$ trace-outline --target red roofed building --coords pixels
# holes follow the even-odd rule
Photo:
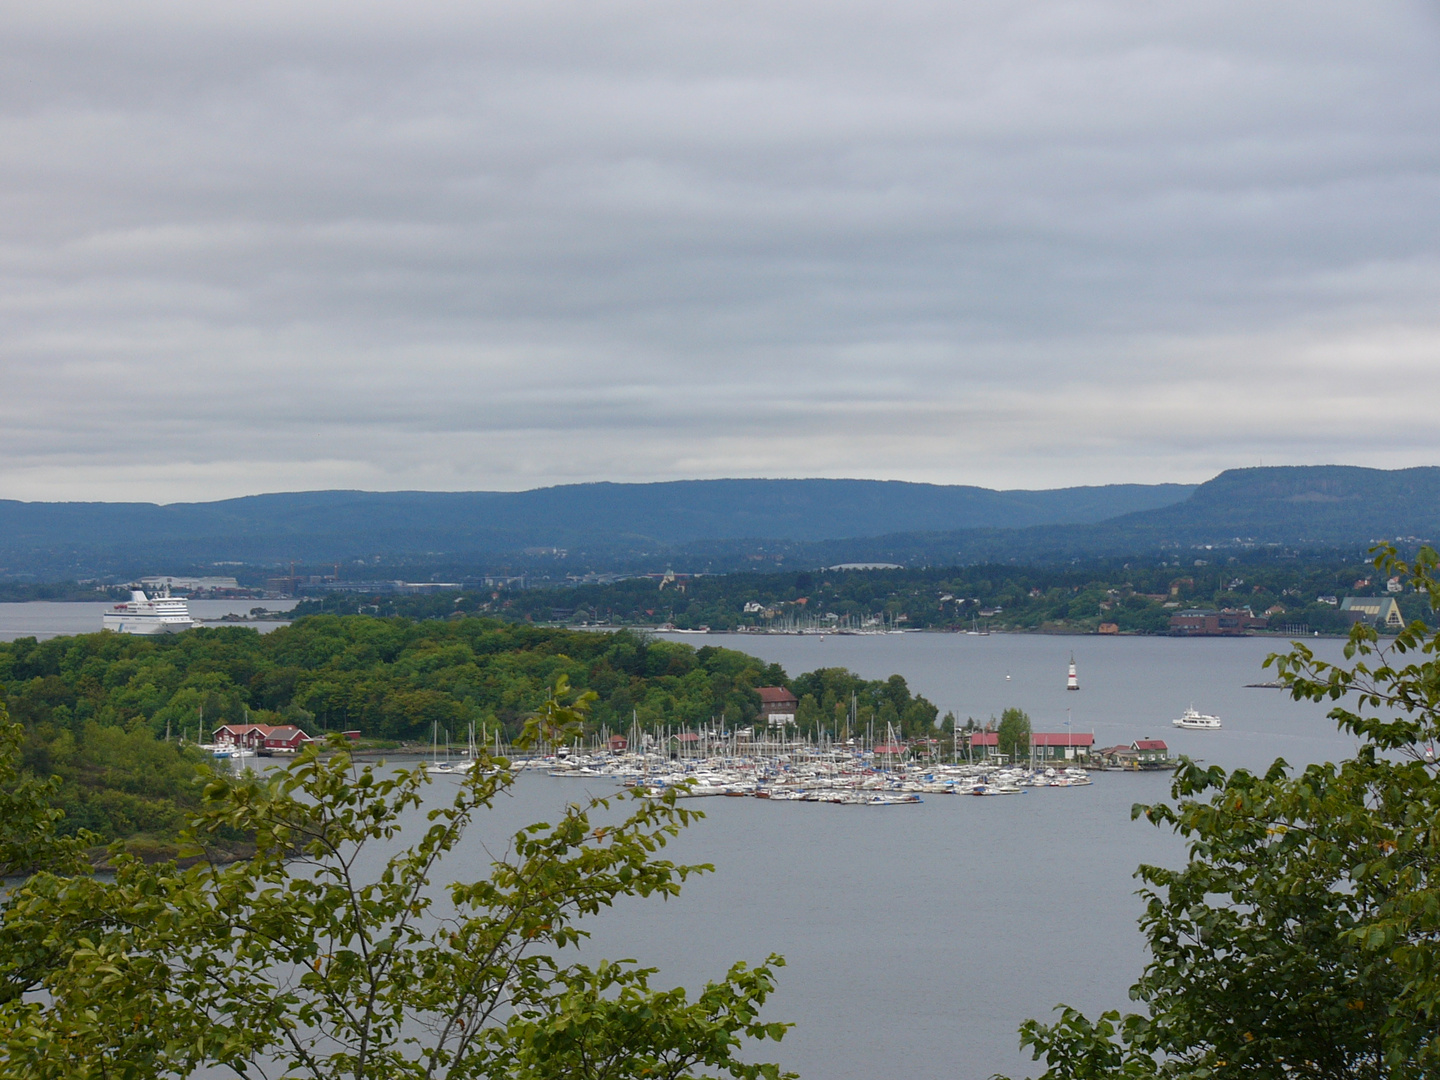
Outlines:
[[[760,720],[773,727],[780,727],[794,723],[798,700],[787,687],[761,687],[756,690],[760,697]]]
[[[291,753],[295,752],[311,739],[302,729],[292,725],[275,726],[258,724],[227,724],[215,729],[214,742],[218,747],[239,748],[255,750],[262,749]]]
[[[1089,756],[1093,748],[1094,736],[1088,733],[1032,733],[1029,739],[1037,760],[1072,760]]]
[[[312,740],[302,729],[292,725],[283,725],[271,729],[265,736],[263,746],[267,749],[284,753],[295,753],[306,743]]]
[[[961,731],[960,736],[962,746],[968,745],[968,755],[974,759],[985,760],[998,754],[998,733],[994,731],[973,730],[969,732]]]
[[[263,746],[265,738],[271,730],[271,726],[256,724],[225,724],[214,730],[213,741],[217,747],[256,749]]]
[[[1151,767],[1164,767],[1170,763],[1167,744],[1163,740],[1155,739],[1142,739],[1132,743],[1132,749],[1136,752],[1138,765],[1142,768]]]

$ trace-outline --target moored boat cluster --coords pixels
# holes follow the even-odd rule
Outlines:
[[[822,754],[668,760],[653,754],[601,754],[559,759],[536,759],[525,766],[545,769],[551,777],[607,779],[656,795],[672,790],[681,798],[721,796],[858,805],[898,805],[919,803],[924,794],[989,796],[1021,793],[1032,788],[1067,788],[1091,784],[1089,773],[1080,768],[1031,768],[985,764],[909,764],[884,767],[870,754]]]

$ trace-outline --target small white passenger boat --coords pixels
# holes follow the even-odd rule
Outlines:
[[[1220,729],[1222,725],[1220,718],[1214,715],[1199,712],[1192,706],[1186,708],[1180,717],[1173,720],[1173,725],[1180,728],[1199,730],[1211,730]]]

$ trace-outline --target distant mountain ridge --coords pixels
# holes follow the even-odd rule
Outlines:
[[[129,565],[141,557],[186,562],[286,560],[321,561],[377,555],[388,557],[436,553],[476,558],[523,551],[527,546],[572,548],[613,555],[623,551],[653,551],[686,543],[751,539],[817,542],[887,534],[1091,522],[1171,504],[1190,495],[1194,485],[1115,485],[1030,491],[863,480],[750,480],[737,479],[636,484],[594,483],[511,492],[387,492],[330,491],[268,494],[213,502],[180,504],[0,502],[0,562],[10,574],[46,562],[53,572],[66,562],[74,568]]]
[[[910,564],[1039,561],[1098,555],[1130,555],[1192,546],[1250,544],[1357,549],[1384,537],[1440,538],[1440,466],[1389,471],[1347,466],[1297,466],[1229,470],[1200,485],[1118,485],[1029,491],[858,480],[728,480],[572,485],[519,492],[310,492],[269,494],[203,504],[0,503],[0,576],[48,579],[153,572],[225,561],[318,563],[380,556],[383,561],[477,570],[497,566],[534,565],[555,547],[570,552],[564,571],[665,568],[725,571],[763,564],[818,566],[851,561],[887,561]]]
[[[942,565],[956,563],[1049,561],[1098,556],[1126,556],[1209,546],[1234,549],[1276,545],[1313,550],[1364,550],[1379,540],[1418,540],[1440,547],[1440,466],[1388,471],[1349,466],[1284,466],[1228,470],[1199,486],[1185,499],[1169,505],[1126,514],[1098,523],[1034,526],[1008,530],[978,529],[902,534],[792,546],[783,553],[787,561],[823,565],[841,561],[882,561],[913,565]],[[713,542],[687,546],[693,557],[715,559],[724,545]]]

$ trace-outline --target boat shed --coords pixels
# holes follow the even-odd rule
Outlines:
[[[1030,740],[1037,761],[1072,760],[1089,757],[1093,749],[1094,735],[1089,733],[1066,732],[1062,733],[1032,733]]]
[[[1105,748],[1097,752],[1103,765],[1107,768],[1116,768],[1126,770],[1133,770],[1138,769],[1139,755],[1133,746],[1123,744]]]
[[[257,724],[225,724],[214,730],[213,737],[214,744],[221,747],[256,749],[264,745],[265,739],[272,729],[270,726]]]
[[[1170,758],[1167,744],[1163,740],[1155,739],[1141,739],[1131,744],[1131,748],[1135,751],[1137,764],[1139,768],[1149,768],[1164,767],[1170,765]]]
[[[213,740],[217,746],[255,750],[264,749],[293,753],[312,739],[301,729],[292,725],[277,726],[258,724],[227,724],[215,729]]]
[[[262,745],[267,749],[288,753],[295,753],[312,739],[302,729],[292,725],[283,725],[271,729],[266,735]]]
[[[992,731],[974,730],[960,733],[962,742],[968,746],[969,756],[977,760],[987,760],[998,755],[998,732]]]

